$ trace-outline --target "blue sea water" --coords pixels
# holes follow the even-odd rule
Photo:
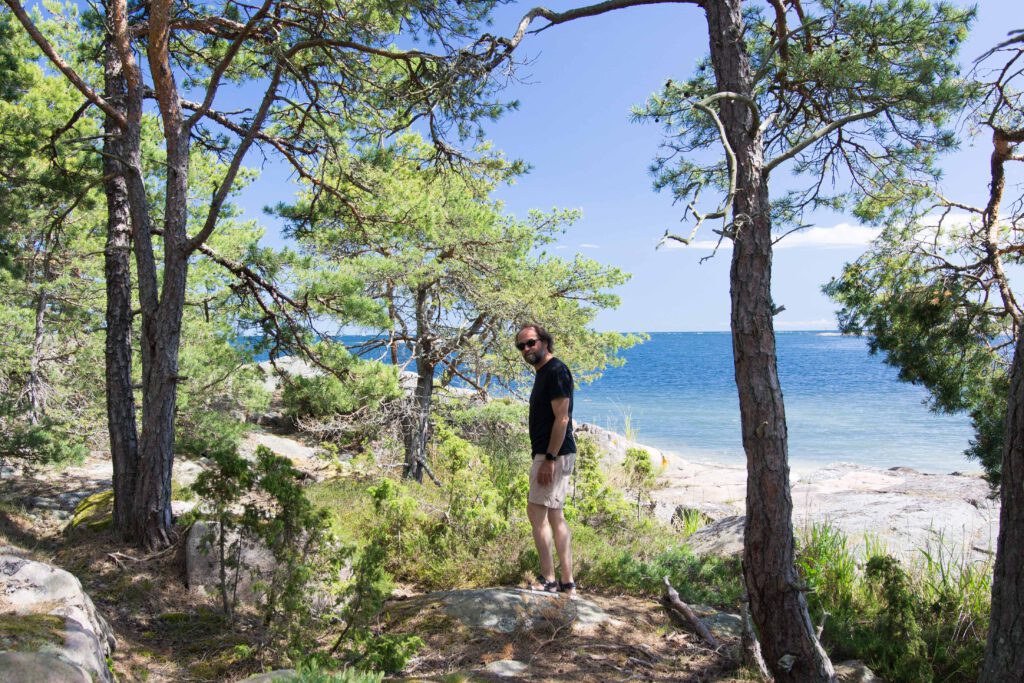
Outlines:
[[[920,387],[898,381],[896,370],[884,364],[881,355],[869,356],[866,338],[824,332],[784,332],[777,335],[780,380],[784,395],[789,433],[790,464],[797,469],[842,461],[881,467],[908,466],[926,472],[979,471],[979,465],[962,455],[972,434],[967,416],[933,414],[924,403],[928,393]],[[574,418],[623,433],[627,423],[638,441],[693,459],[745,464],[741,442],[737,392],[734,384],[730,333],[718,332],[651,333],[649,341],[624,352],[625,366],[607,370],[600,380],[577,388]]]

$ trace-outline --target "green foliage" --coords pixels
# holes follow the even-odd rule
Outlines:
[[[1008,379],[1010,321],[993,310],[993,305],[980,297],[969,280],[942,276],[932,266],[932,258],[905,249],[911,232],[918,229],[917,223],[902,230],[892,229],[884,233],[876,245],[824,288],[825,293],[843,306],[838,315],[841,330],[848,333],[870,333],[869,346],[872,353],[885,352],[885,362],[898,368],[901,380],[923,385],[930,392],[932,409],[943,412],[968,412],[976,433],[966,454],[980,460],[993,487],[999,483]]]
[[[528,475],[531,457],[529,439],[526,423],[528,409],[525,404],[504,397],[454,411],[450,418],[465,439],[476,445],[486,456],[480,459],[488,469],[488,476],[498,492],[499,499],[497,505],[500,515],[506,519],[524,505],[529,485]]]
[[[239,455],[236,446],[219,442],[200,454],[212,460],[213,467],[203,470],[192,485],[192,489],[200,499],[202,507],[211,515],[215,525],[212,532],[201,539],[201,547],[207,553],[216,548],[220,572],[218,588],[221,596],[221,606],[228,623],[233,622],[237,603],[237,596],[235,591],[242,568],[238,561],[243,541],[242,533],[233,533],[240,529],[235,510],[244,495],[250,492],[256,480],[250,464]]]
[[[584,433],[576,433],[577,457],[573,477],[573,488],[566,505],[565,515],[568,520],[591,528],[616,529],[625,527],[628,520],[629,506],[620,492],[608,483],[602,468],[601,455],[593,438]]]
[[[434,156],[434,148],[417,135],[406,134],[386,148],[363,147],[353,159],[336,159],[322,172],[346,186],[351,194],[367,198],[358,208],[348,201],[335,201],[314,189],[295,206],[277,209],[292,223],[292,232],[307,251],[331,262],[328,272],[343,272],[365,283],[365,292],[389,312],[382,325],[381,346],[404,347],[412,354],[419,368],[442,368],[440,383],[447,386],[459,373],[475,383],[508,382],[524,376],[528,370],[510,343],[518,323],[540,319],[563,342],[558,354],[572,366],[579,380],[591,379],[607,365],[617,363],[616,352],[639,341],[641,337],[595,332],[588,328],[600,310],[617,306],[618,299],[607,291],[629,279],[623,272],[580,257],[570,261],[552,257],[541,251],[580,215],[576,211],[532,212],[524,221],[505,216],[501,203],[489,197],[496,187],[523,170],[482,144],[478,159],[454,173],[446,165],[424,162]]]
[[[300,683],[382,683],[384,674],[380,673],[366,672],[354,669],[346,669],[339,671],[322,670],[316,663],[311,662],[297,667],[294,680]]]
[[[93,139],[98,129],[96,119],[89,114],[72,119],[82,101],[60,78],[47,74],[38,62],[36,49],[5,6],[0,13],[0,203],[0,334],[0,457],[18,458],[29,464],[71,463],[100,442],[104,423],[102,336],[89,333],[102,326],[102,259],[94,256],[102,252],[100,195],[94,185],[99,169],[98,159],[79,140]],[[45,27],[59,48],[68,48],[68,61],[75,64],[91,46],[88,38],[73,38],[62,28],[65,17]],[[76,22],[75,8],[61,6],[57,9],[72,23]],[[67,124],[61,135],[50,135]]]
[[[80,463],[88,454],[88,449],[81,434],[77,434],[69,425],[47,416],[35,425],[23,419],[11,418],[3,412],[4,405],[0,402],[0,460],[10,459],[27,466],[64,466]]]
[[[180,416],[176,431],[175,449],[178,455],[193,457],[201,457],[211,453],[229,452],[238,448],[248,428],[244,423],[239,422],[230,416],[216,411],[207,411],[185,417]]]
[[[823,635],[824,644],[834,657],[860,658],[887,680],[927,683],[936,682],[967,683],[976,679],[984,655],[991,590],[991,567],[964,560],[956,561],[942,555],[941,538],[938,556],[923,553],[924,562],[904,568],[875,543],[865,549],[867,561],[861,572],[843,534],[828,524],[813,526],[798,552],[798,567],[809,588],[809,602],[812,618],[818,621],[828,614]]]
[[[910,579],[897,560],[890,556],[883,557],[875,556],[868,561],[865,574],[869,584],[879,595],[883,608],[875,625],[876,639],[867,654],[871,661],[879,663],[881,669],[887,677],[903,681],[925,681],[932,678],[926,657],[926,647],[914,612],[915,602],[911,589]]]
[[[972,84],[959,76],[958,51],[975,11],[929,0],[886,0],[882,2],[823,0],[805,4],[799,17],[787,11],[790,22],[784,44],[780,46],[776,25],[759,6],[749,11],[746,26],[746,48],[751,58],[752,81],[750,95],[755,122],[762,123],[766,162],[775,174],[775,165],[788,161],[794,175],[809,176],[804,186],[772,199],[772,220],[774,227],[800,226],[807,211],[858,205],[862,216],[879,213],[876,206],[913,190],[913,180],[934,175],[936,154],[955,147],[955,136],[944,126],[972,94]],[[688,153],[721,145],[715,122],[697,103],[717,109],[720,104],[706,99],[718,92],[718,80],[707,57],[687,79],[670,80],[642,106],[634,109],[635,119],[660,123],[667,138],[652,166],[656,189],[669,188],[678,200],[702,207],[701,189],[713,189],[727,195],[729,176],[724,154],[708,162]],[[722,220],[730,222],[729,210]]]
[[[345,431],[350,439],[367,439],[375,435],[374,421],[367,413],[370,409],[401,398],[397,367],[375,361],[362,360],[350,354],[339,344],[324,342],[313,348],[320,362],[331,369],[331,374],[288,377],[284,383],[282,400],[286,414],[296,419],[328,420],[352,416],[352,422]]]
[[[574,529],[574,555],[578,558],[577,579],[589,589],[627,592],[640,595],[655,596],[663,591],[662,579],[666,575],[686,602],[736,608],[743,591],[738,560],[696,556],[683,545],[673,543],[664,529],[649,525],[638,530],[633,528],[610,537],[607,533],[597,533],[585,527]]]
[[[797,559],[797,566],[806,583],[815,589],[808,596],[808,603],[812,614],[831,612],[851,613],[853,608],[856,574],[856,564],[847,544],[847,537],[833,525],[826,523],[813,523],[807,534]]]
[[[274,555],[277,568],[261,586],[265,597],[261,610],[263,625],[268,628],[272,643],[280,643],[287,660],[311,663],[359,662],[361,667],[391,671],[400,670],[422,642],[411,637],[379,637],[370,629],[392,588],[391,579],[383,568],[393,547],[386,533],[387,524],[357,554],[355,546],[340,543],[331,528],[330,513],[309,501],[299,475],[289,461],[260,446],[252,463],[238,455],[237,449],[229,446],[204,453],[215,465],[199,475],[192,487],[215,524],[203,544],[219,554],[221,606],[230,623],[234,620],[236,601],[235,589],[242,567],[238,561],[241,544],[247,539],[258,541]],[[310,639],[337,623],[344,624],[333,648],[328,652],[309,648]],[[378,511],[384,519],[390,517],[384,507],[391,494],[382,489]],[[352,562],[352,579],[343,585],[339,580],[340,572]],[[309,597],[315,592],[324,598],[315,606]]]
[[[649,494],[655,480],[655,476],[650,454],[645,448],[632,447],[627,449],[623,464],[627,478],[627,490],[633,491],[636,497],[636,507],[637,521],[639,522],[641,517],[642,503],[643,498]]]

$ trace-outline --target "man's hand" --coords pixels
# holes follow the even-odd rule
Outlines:
[[[554,477],[556,461],[546,460],[540,464],[537,473],[537,480],[540,485],[545,486],[549,485],[553,481]]]

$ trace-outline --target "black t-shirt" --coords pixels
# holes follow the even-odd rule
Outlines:
[[[573,399],[573,379],[569,368],[557,358],[553,357],[537,371],[530,398],[529,429],[532,450],[533,454],[547,453],[555,417],[551,404],[554,399],[569,397],[569,423],[566,429],[566,434],[558,455],[562,455],[576,452],[572,421]]]

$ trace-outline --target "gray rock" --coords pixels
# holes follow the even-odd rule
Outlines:
[[[217,538],[219,527],[218,523],[201,520],[192,525],[186,540],[185,558],[186,562],[186,581],[190,589],[198,594],[220,596],[220,562]],[[239,556],[236,595],[241,604],[256,604],[262,596],[255,589],[255,583],[269,580],[278,564],[269,549],[251,539],[242,538]],[[239,536],[236,531],[228,531],[226,550],[234,547],[236,553]],[[235,570],[229,566],[228,575]]]
[[[696,613],[707,628],[717,637],[721,639],[732,638],[740,638],[742,634],[742,621],[739,615],[719,611],[711,607],[703,605],[692,605],[691,609]]]
[[[238,683],[273,683],[276,681],[284,681],[295,680],[297,676],[295,669],[284,669],[261,673],[244,679]]]
[[[0,680],[11,683],[92,683],[93,679],[87,671],[54,653],[44,652],[17,652],[5,651],[0,653]]]
[[[648,452],[656,472],[663,468],[668,462],[668,456],[660,450],[634,441],[616,433],[589,423],[575,423],[574,430],[578,433],[588,434],[594,441],[599,451],[603,455],[603,459],[611,463],[620,464],[624,461],[626,452],[631,448],[639,448]]]
[[[528,669],[528,664],[515,660],[500,660],[491,662],[484,667],[484,670],[492,674],[504,677],[517,678],[525,675]]]
[[[197,593],[220,598],[220,564],[216,536],[219,525],[215,522],[200,519],[189,530],[185,551],[187,586]],[[278,565],[271,551],[259,540],[243,538],[239,555],[236,594],[239,604],[262,605],[263,593],[256,589],[256,584],[270,582]],[[336,607],[329,590],[311,589],[310,593],[313,609],[323,613]],[[351,566],[346,564],[335,579],[342,582],[352,577]],[[239,537],[237,532],[229,530],[226,551],[236,544]],[[228,566],[229,581],[234,581],[234,568]]]
[[[834,665],[838,683],[884,683],[884,680],[876,675],[862,662],[858,660],[851,660]]]
[[[29,624],[32,617],[40,619],[48,628],[38,630],[54,637],[30,637],[9,647],[35,654],[52,656],[84,672],[88,680],[113,681],[105,660],[116,648],[116,640],[107,622],[98,614],[92,601],[84,591],[78,579],[66,571],[16,555],[1,555],[0,560],[0,614],[13,615]],[[8,657],[6,661],[12,665],[32,666],[51,659],[44,657],[31,660]],[[57,621],[42,621],[57,616]]]
[[[440,603],[445,613],[472,629],[508,633],[546,628],[556,625],[571,624],[575,632],[589,632],[603,624],[617,624],[614,620],[596,604],[583,598],[571,599],[555,594],[521,589],[492,588],[473,590],[457,590],[431,593],[414,599],[426,603]]]
[[[745,516],[738,516],[727,517],[700,529],[686,539],[686,544],[696,555],[712,555],[722,557],[731,557],[741,555],[743,551],[745,520]]]

